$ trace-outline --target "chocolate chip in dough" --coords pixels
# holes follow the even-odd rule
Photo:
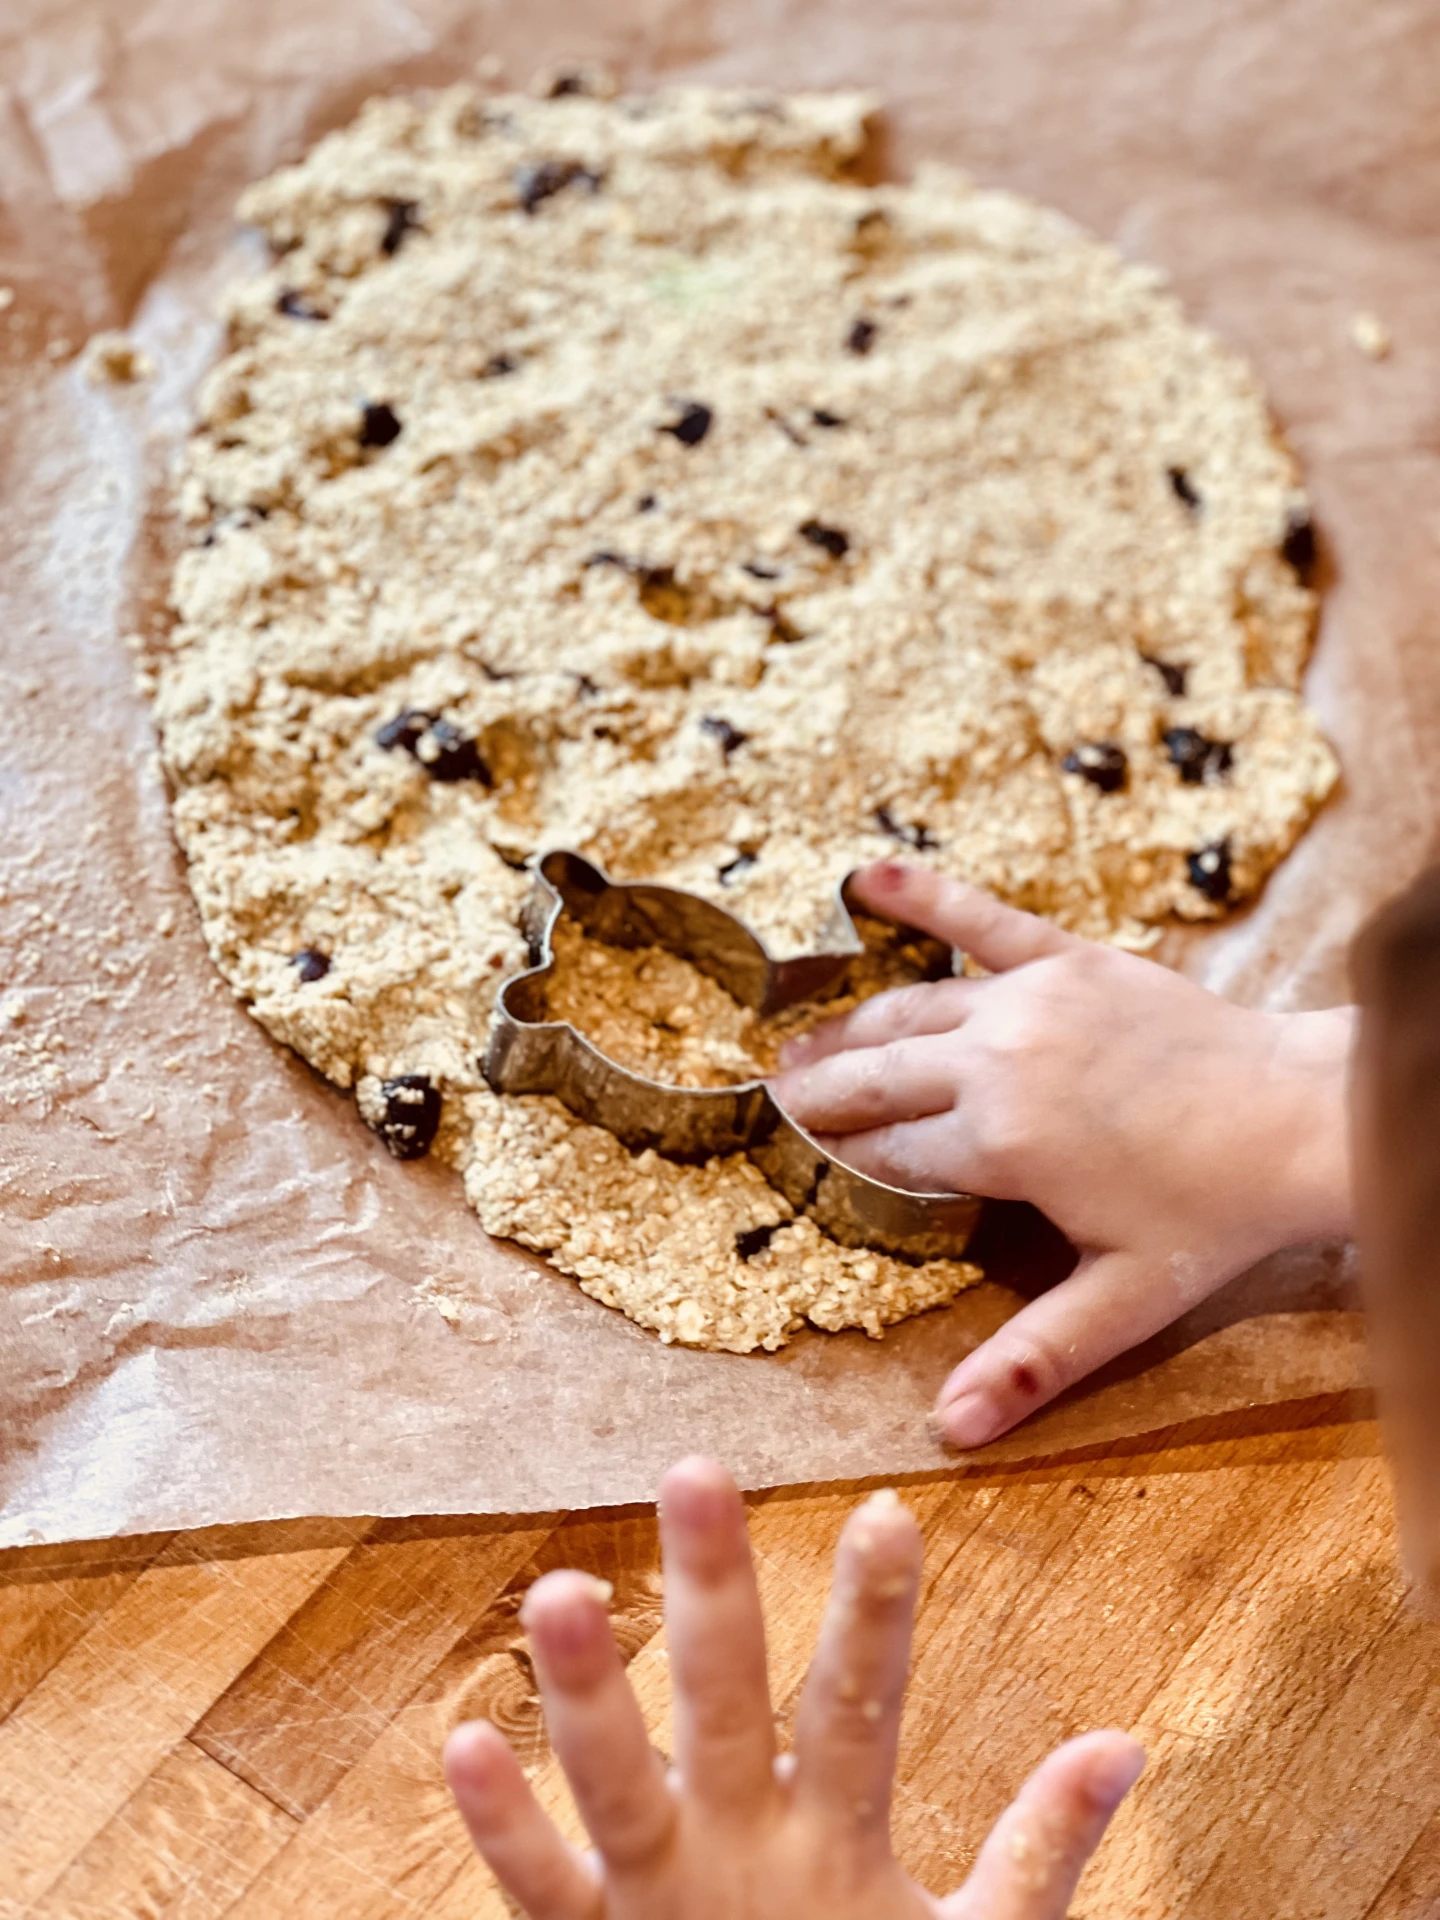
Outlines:
[[[401,1160],[412,1160],[425,1156],[433,1142],[440,1122],[442,1106],[441,1094],[427,1074],[408,1073],[385,1079],[380,1088],[382,1104],[373,1118],[367,1114],[367,1121],[394,1157]]]
[[[850,549],[850,537],[842,530],[812,519],[802,523],[798,530],[804,539],[823,550],[836,560],[843,559]]]
[[[1218,904],[1229,900],[1231,891],[1231,861],[1228,839],[1210,844],[1187,856],[1188,877],[1191,885],[1207,899]]]
[[[276,302],[276,311],[285,317],[321,324],[329,319],[329,315],[312,306],[302,294],[292,288],[281,293]]]
[[[491,772],[475,743],[450,721],[421,710],[407,709],[379,729],[374,735],[375,743],[387,752],[402,747],[417,760],[432,779],[444,783],[477,781],[486,786],[494,784]]]
[[[533,215],[544,202],[573,184],[587,186],[592,193],[597,192],[602,183],[599,175],[576,162],[551,159],[531,164],[517,170],[513,178],[519,203],[526,214]]]
[[[1295,508],[1290,515],[1280,549],[1281,555],[1294,572],[1302,585],[1308,586],[1313,583],[1318,559],[1318,545],[1314,525],[1306,508]]]
[[[402,433],[402,423],[389,404],[381,403],[366,403],[363,411],[359,436],[359,443],[362,448],[382,449],[391,445]]]
[[[1167,471],[1171,487],[1178,500],[1192,513],[1198,513],[1203,506],[1203,499],[1184,468],[1171,466]]]
[[[817,427],[823,429],[837,429],[845,427],[847,423],[845,418],[823,408],[810,409],[810,417],[813,424]]]
[[[757,863],[757,856],[750,853],[742,852],[718,869],[718,876],[723,886],[727,885],[738,878]]]
[[[763,561],[750,561],[742,563],[742,571],[754,578],[763,581],[773,581],[781,578],[781,569]]]
[[[1212,784],[1224,778],[1232,766],[1233,754],[1230,744],[1210,739],[1197,729],[1183,727],[1166,730],[1163,741],[1170,759],[1177,769],[1184,784]]]
[[[876,824],[884,833],[917,851],[935,850],[941,843],[922,825],[912,825],[898,821],[886,806],[875,809],[874,818]]]
[[[1121,747],[1111,742],[1087,742],[1081,744],[1065,756],[1062,762],[1063,770],[1083,778],[1103,793],[1112,793],[1125,788],[1128,774],[1127,756]]]
[[[387,222],[380,244],[380,250],[386,257],[392,257],[398,253],[410,232],[423,230],[418,215],[418,203],[405,200],[393,199],[386,202]]]
[[[475,742],[448,720],[442,718],[434,721],[413,749],[415,755],[432,779],[445,783],[477,781],[486,786],[493,785],[492,775]]]
[[[387,752],[401,746],[413,752],[420,738],[430,726],[436,716],[424,710],[406,709],[378,728],[373,736],[376,744]]]
[[[711,409],[700,402],[690,401],[682,404],[682,409],[677,419],[662,426],[659,431],[669,434],[686,447],[693,448],[702,442],[710,430],[714,417]]]
[[[588,91],[583,73],[572,71],[558,73],[546,89],[545,98],[552,100],[575,96],[584,96]]]
[[[721,716],[705,715],[700,720],[699,724],[702,731],[716,738],[727,761],[735,751],[749,739],[749,735]]]
[[[481,369],[479,377],[483,379],[490,379],[503,377],[517,371],[520,362],[504,352],[490,356]]]
[[[1142,654],[1141,658],[1145,663],[1159,673],[1169,694],[1174,697],[1183,697],[1186,691],[1188,667],[1167,662],[1153,656]]]
[[[290,964],[294,967],[298,978],[302,984],[309,984],[324,978],[331,969],[332,962],[329,955],[314,947],[306,947],[291,956]]]
[[[878,334],[878,327],[876,322],[866,316],[860,316],[853,322],[846,339],[846,347],[852,353],[858,356],[867,356],[872,349]]]
[[[647,513],[655,510],[658,505],[658,497],[652,492],[647,492],[639,497],[635,504],[635,510],[640,513]]]
[[[766,1249],[781,1223],[772,1223],[758,1226],[737,1232],[735,1239],[736,1252],[740,1259],[747,1262]]]

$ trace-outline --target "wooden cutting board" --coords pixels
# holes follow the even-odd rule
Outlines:
[[[1388,1484],[1375,1427],[1335,1401],[1244,1416],[1092,1457],[923,1479],[905,1488],[928,1539],[927,1567],[896,1808],[897,1845],[907,1865],[937,1891],[961,1879],[988,1825],[1030,1766],[1057,1740],[1099,1723],[1131,1727],[1148,1745],[1151,1765],[1077,1897],[1076,1920],[1237,1920],[1435,1920],[1440,1903],[1440,1632],[1407,1613],[1396,1568]],[[440,1742],[458,1718],[489,1714],[508,1733],[547,1797],[565,1801],[547,1750],[516,1610],[527,1584],[543,1569],[577,1563],[615,1582],[615,1621],[658,1746],[667,1743],[667,1679],[654,1518],[635,1508],[558,1519],[302,1522],[0,1556],[0,1915],[331,1920],[488,1920],[509,1910],[470,1851],[439,1774]],[[850,1490],[776,1492],[752,1505],[782,1732],[796,1700]]]

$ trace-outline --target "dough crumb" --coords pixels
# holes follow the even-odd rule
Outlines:
[[[1392,336],[1383,321],[1371,311],[1358,311],[1351,319],[1349,332],[1352,343],[1365,357],[1375,362],[1389,358],[1393,345]]]
[[[81,357],[82,370],[87,381],[94,386],[136,384],[150,379],[156,370],[150,355],[123,332],[111,331],[95,335],[87,343]]]

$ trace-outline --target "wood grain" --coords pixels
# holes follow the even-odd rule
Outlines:
[[[1440,1920],[1440,1630],[1409,1610],[1396,1569],[1390,1492],[1371,1423],[1296,1424],[1248,1434],[1238,1419],[1073,1460],[967,1470],[904,1488],[926,1534],[927,1558],[895,1812],[897,1850],[938,1891],[962,1879],[990,1821],[1053,1742],[1098,1723],[1133,1727],[1147,1743],[1151,1765],[1077,1896],[1074,1920],[1235,1920]],[[470,1849],[440,1779],[439,1748],[450,1726],[483,1713],[506,1730],[547,1805],[575,1832],[565,1784],[549,1755],[517,1610],[528,1584],[547,1567],[577,1563],[613,1581],[615,1627],[656,1747],[669,1750],[669,1689],[654,1516],[630,1510],[522,1520],[446,1520],[255,1529],[55,1557],[0,1556],[0,1796],[0,1915],[163,1920],[500,1920],[511,1911]],[[751,1524],[767,1618],[777,1723],[788,1728],[824,1604],[835,1537],[859,1490],[795,1488],[753,1500]]]
[[[104,1561],[70,1577],[33,1574],[29,1580],[15,1577],[9,1590],[9,1602],[0,1613],[0,1722],[122,1596],[144,1568],[117,1552],[113,1570],[101,1570],[110,1564]]]
[[[1440,1920],[1440,1817],[1431,1817],[1385,1888],[1366,1920]]]
[[[546,1534],[519,1528],[463,1538],[403,1538],[382,1529],[356,1549],[206,1713],[192,1735],[196,1744],[299,1821],[314,1811],[369,1747],[417,1687]]]
[[[345,1556],[342,1546],[235,1559],[202,1559],[192,1541],[166,1548],[20,1703],[0,1728],[0,1832],[7,1834],[5,1872],[0,1882],[0,1914],[21,1913],[46,1892],[71,1860],[142,1784],[225,1686],[283,1626],[290,1614]]]
[[[180,1741],[30,1911],[36,1920],[139,1920],[161,1912],[173,1920],[209,1920],[224,1913],[295,1831],[296,1822],[187,1740]]]

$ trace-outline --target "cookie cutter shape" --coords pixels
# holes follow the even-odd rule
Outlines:
[[[533,964],[500,989],[482,1072],[496,1093],[555,1095],[581,1119],[604,1128],[633,1150],[653,1149],[668,1156],[694,1160],[744,1151],[797,1211],[807,1212],[834,1240],[912,1258],[958,1257],[973,1230],[982,1202],[974,1195],[914,1193],[890,1186],[844,1165],[787,1115],[761,1079],[723,1088],[682,1088],[648,1079],[614,1062],[574,1026],[547,1018],[545,984],[554,967],[552,932],[562,914],[569,914],[591,936],[620,947],[660,946],[692,963],[742,1003],[768,1015],[837,983],[849,960],[864,950],[841,888],[815,953],[777,961],[744,923],[719,905],[678,889],[653,884],[613,882],[598,866],[574,852],[556,849],[542,856],[522,920]]]

